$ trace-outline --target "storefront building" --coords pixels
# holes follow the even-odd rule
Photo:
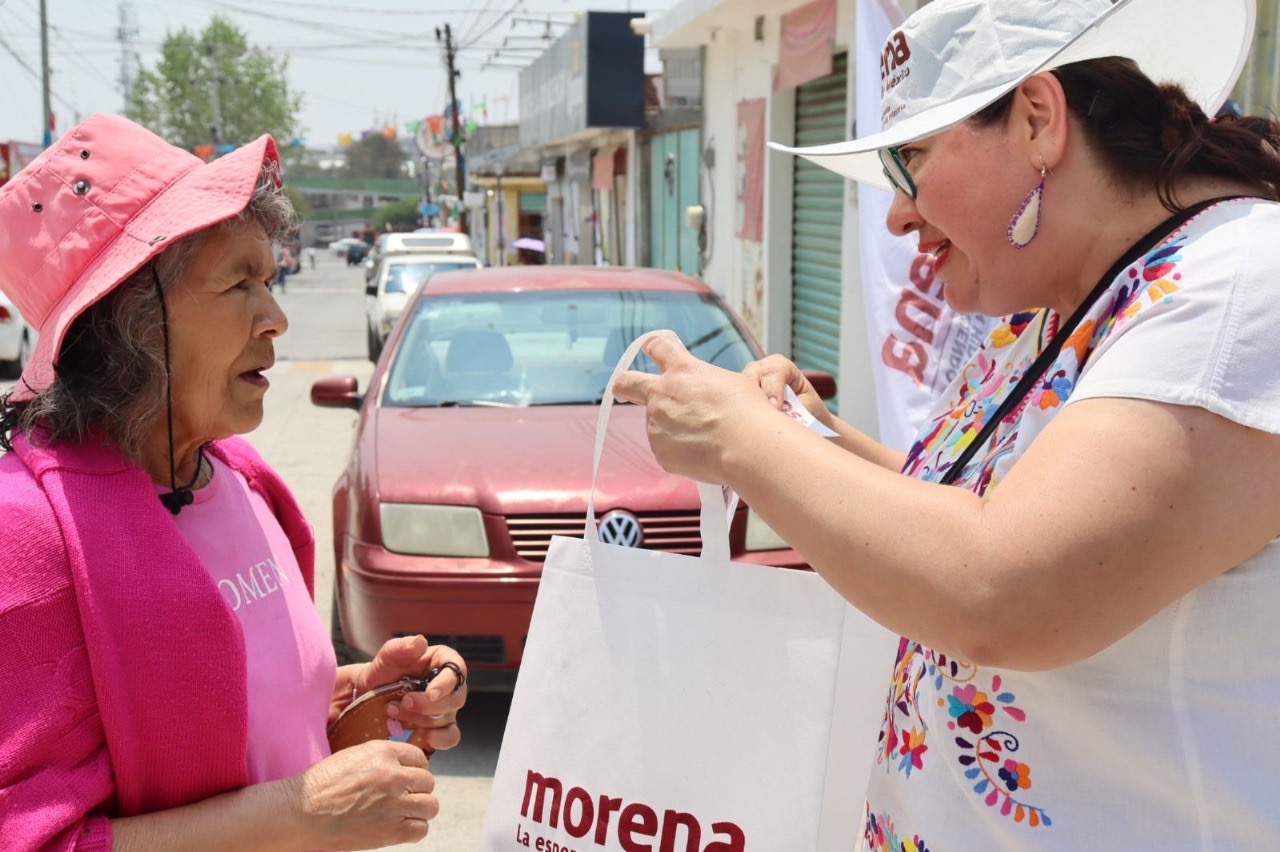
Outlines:
[[[537,150],[525,149],[519,144],[519,127],[514,124],[479,127],[468,140],[467,175],[469,190],[463,200],[471,211],[471,234],[477,254],[489,266],[515,265],[522,262],[545,263],[545,253],[521,247],[545,243],[546,186],[542,179],[540,154]]]
[[[630,26],[634,13],[586,12],[536,60],[520,74],[519,146],[526,151],[536,151],[540,161],[539,175],[546,189],[543,214],[543,231],[548,263],[636,265],[638,232],[636,170],[637,132],[644,127],[644,41]]]

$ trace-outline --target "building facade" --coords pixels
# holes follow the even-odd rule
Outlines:
[[[638,133],[645,125],[644,41],[629,25],[639,13],[585,12],[520,75],[519,146],[523,152],[535,152],[540,159],[539,175],[546,188],[543,231],[548,263],[627,265],[637,264],[638,207],[636,182]]]

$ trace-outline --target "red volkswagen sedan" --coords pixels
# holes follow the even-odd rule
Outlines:
[[[647,269],[523,266],[436,273],[410,298],[362,396],[353,377],[332,377],[314,383],[311,398],[316,405],[357,408],[360,412],[353,454],[334,491],[334,638],[340,654],[363,657],[392,637],[420,633],[465,655],[477,687],[508,688],[520,662],[543,561],[552,535],[583,535],[596,420],[606,381],[629,342],[650,329],[672,328],[695,355],[735,372],[762,355],[758,344],[725,303],[705,284],[684,275]],[[594,501],[602,538],[622,544],[688,554],[700,552],[698,495],[693,482],[663,472],[648,449],[643,408],[623,404],[613,410]],[[749,508],[740,507],[730,532],[734,559],[800,569],[805,565]],[[810,376],[825,396],[835,395],[834,381],[828,373]],[[636,368],[654,370],[643,357]]]

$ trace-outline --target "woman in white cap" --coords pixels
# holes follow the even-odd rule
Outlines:
[[[1280,848],[1280,634],[1273,619],[1280,600],[1280,378],[1274,343],[1280,336],[1280,126],[1264,118],[1213,117],[1228,95],[1250,46],[1253,0],[933,0],[894,33],[884,53],[883,131],[852,142],[795,152],[854,179],[893,188],[888,228],[916,236],[953,308],[1004,317],[927,418],[911,451],[897,454],[829,414],[792,363],[775,355],[735,375],[700,362],[670,337],[647,346],[663,375],[623,374],[617,396],[647,404],[651,445],[666,468],[735,489],[849,601],[901,636],[867,797],[861,848],[898,850]],[[775,412],[787,384],[840,437],[822,439]]]
[[[260,424],[275,340],[288,325],[272,294],[272,245],[293,227],[294,213],[281,189],[276,145],[267,135],[208,165],[124,118],[97,114],[73,129],[0,189],[0,286],[39,331],[39,340],[16,387],[0,402],[0,517],[0,673],[9,697],[0,719],[0,845],[5,849],[354,849],[418,840],[439,809],[425,751],[457,743],[456,713],[465,699],[465,664],[455,652],[417,637],[391,640],[370,663],[339,667],[312,598],[315,539],[286,485],[239,436]],[[403,681],[410,690],[388,706],[382,737],[331,754],[328,726],[360,693]]]

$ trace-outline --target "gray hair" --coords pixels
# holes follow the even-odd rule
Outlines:
[[[166,399],[164,344],[157,279],[166,293],[187,274],[192,260],[205,241],[222,229],[249,221],[261,225],[271,242],[283,241],[297,226],[297,212],[279,185],[279,166],[265,162],[256,186],[245,208],[237,215],[179,239],[89,307],[71,324],[56,357],[54,381],[28,401],[10,402],[7,394],[0,402],[0,446],[10,450],[12,435],[18,431],[32,442],[84,441],[93,432],[100,432],[133,460],[138,460],[143,435],[165,411]]]

